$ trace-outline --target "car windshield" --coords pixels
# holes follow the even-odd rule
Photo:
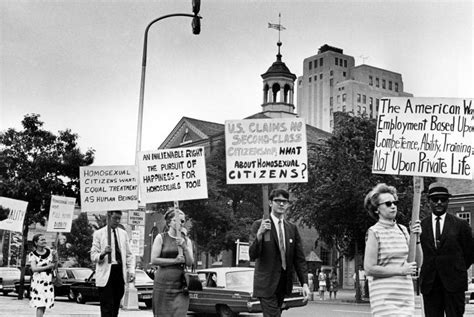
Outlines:
[[[235,272],[230,272],[226,273],[226,287],[230,289],[245,290],[247,290],[252,287],[253,283],[253,271],[239,271]]]
[[[92,271],[93,270],[87,269],[76,269],[72,271],[76,279],[79,279],[84,280],[90,276]]]

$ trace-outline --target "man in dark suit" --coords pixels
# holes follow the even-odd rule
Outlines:
[[[420,238],[423,254],[423,262],[420,274],[420,286],[423,297],[425,313],[427,317],[443,317],[445,312],[447,317],[461,317],[464,313],[464,293],[468,285],[467,270],[472,262],[472,253],[474,249],[471,228],[467,222],[446,212],[450,195],[448,189],[444,184],[437,182],[430,185],[428,195],[432,214],[421,221],[422,231]]]
[[[285,220],[284,216],[289,207],[289,193],[283,189],[275,189],[270,193],[269,198],[271,210],[270,218],[254,222],[251,229],[249,254],[252,261],[255,261],[255,266],[253,295],[260,299],[264,317],[277,316],[281,316],[281,309],[285,295],[291,295],[293,284],[293,274],[296,273],[303,288],[305,298],[307,301],[309,293],[307,268],[301,239],[297,227],[293,224]],[[265,239],[265,235],[269,235],[269,239]]]

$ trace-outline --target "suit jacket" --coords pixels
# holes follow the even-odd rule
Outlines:
[[[95,274],[96,280],[96,285],[99,287],[103,287],[106,285],[110,275],[111,265],[108,261],[108,256],[105,256],[101,261],[100,255],[108,244],[107,233],[107,226],[106,226],[94,232],[91,250],[91,258],[92,262],[96,263],[96,270]],[[123,266],[123,273],[124,281],[127,282],[127,273],[134,273],[135,263],[135,258],[130,249],[129,240],[127,232],[120,228],[116,228],[117,237],[121,254]],[[111,239],[114,239],[112,231],[111,233]]]
[[[422,232],[420,238],[423,254],[423,262],[420,274],[420,286],[422,294],[426,294],[431,291],[437,272],[445,289],[449,292],[462,292],[467,290],[468,281],[467,276],[467,270],[472,262],[472,254],[474,248],[473,244],[471,228],[467,222],[457,217],[450,214],[446,214],[444,225],[440,240],[440,247],[435,247],[432,223],[432,214],[421,221]]]
[[[258,220],[253,223],[251,230],[249,253],[250,259],[255,262],[255,267],[253,293],[254,297],[269,297],[274,294],[278,285],[282,267],[282,263],[279,248],[278,235],[273,221],[271,220],[270,241],[266,241],[263,235],[261,242],[256,239],[257,231],[261,224],[262,220]],[[285,233],[285,251],[287,270],[286,294],[290,296],[293,285],[293,277],[295,271],[301,284],[308,283],[307,267],[301,240],[297,226],[285,220],[283,222]]]

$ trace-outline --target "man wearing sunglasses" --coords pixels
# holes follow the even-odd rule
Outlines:
[[[284,217],[290,205],[288,191],[281,189],[274,189],[269,196],[269,202],[271,209],[271,213],[269,219],[261,219],[254,222],[251,229],[249,253],[251,261],[255,261],[255,268],[253,288],[253,295],[260,300],[264,317],[277,317],[281,316],[281,309],[285,296],[291,295],[293,284],[293,276],[295,272],[303,288],[303,293],[307,301],[309,293],[307,267],[301,240],[298,230],[295,224],[288,222]],[[265,232],[269,232],[270,239],[265,239]]]
[[[429,202],[432,214],[421,221],[422,230],[420,241],[423,253],[423,262],[420,274],[420,286],[423,296],[425,315],[429,317],[443,317],[445,312],[447,317],[462,317],[465,309],[464,298],[465,290],[467,290],[467,270],[472,263],[472,253],[474,249],[472,237],[472,230],[467,222],[446,212],[448,206],[450,194],[446,186],[436,181],[429,186],[428,194]]]

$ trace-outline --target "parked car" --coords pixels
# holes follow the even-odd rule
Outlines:
[[[466,304],[474,304],[474,278],[473,278],[468,285],[468,290],[465,292],[465,296]]]
[[[70,286],[74,283],[78,282],[82,282],[92,274],[93,270],[89,268],[72,267],[70,268],[58,268],[58,274],[62,282],[62,286],[54,286],[55,296],[67,296],[71,300],[75,300],[74,295],[70,290]],[[30,285],[31,273],[32,272],[28,273],[28,268],[25,272],[24,292],[24,296],[28,298],[30,297]],[[15,282],[15,290],[18,294],[19,290],[19,282]]]
[[[20,279],[21,270],[15,267],[0,267],[0,292],[2,292],[4,296],[13,291],[15,291],[15,282],[18,282]]]
[[[71,295],[75,298],[77,303],[85,303],[89,301],[99,301],[99,296],[98,289],[95,283],[95,272],[92,273],[86,280],[82,282],[73,283],[70,287]],[[138,299],[139,302],[144,302],[147,307],[152,307],[153,281],[143,270],[136,269],[135,274],[135,288],[137,289]]]
[[[254,268],[248,267],[218,267],[214,268],[197,270],[198,275],[203,287],[202,290],[190,291],[190,301],[189,310],[196,314],[216,314],[219,316],[238,316],[239,313],[257,313],[262,312],[260,303],[258,299],[252,296]],[[284,299],[283,309],[303,306],[308,303],[304,300],[302,287],[295,285],[291,296]]]
[[[55,286],[55,296],[67,296],[69,300],[75,300],[74,293],[70,291],[70,286],[75,283],[80,282],[84,282],[93,272],[93,270],[89,268],[74,267],[70,268],[58,268],[58,275],[61,279],[62,283],[62,286]]]

